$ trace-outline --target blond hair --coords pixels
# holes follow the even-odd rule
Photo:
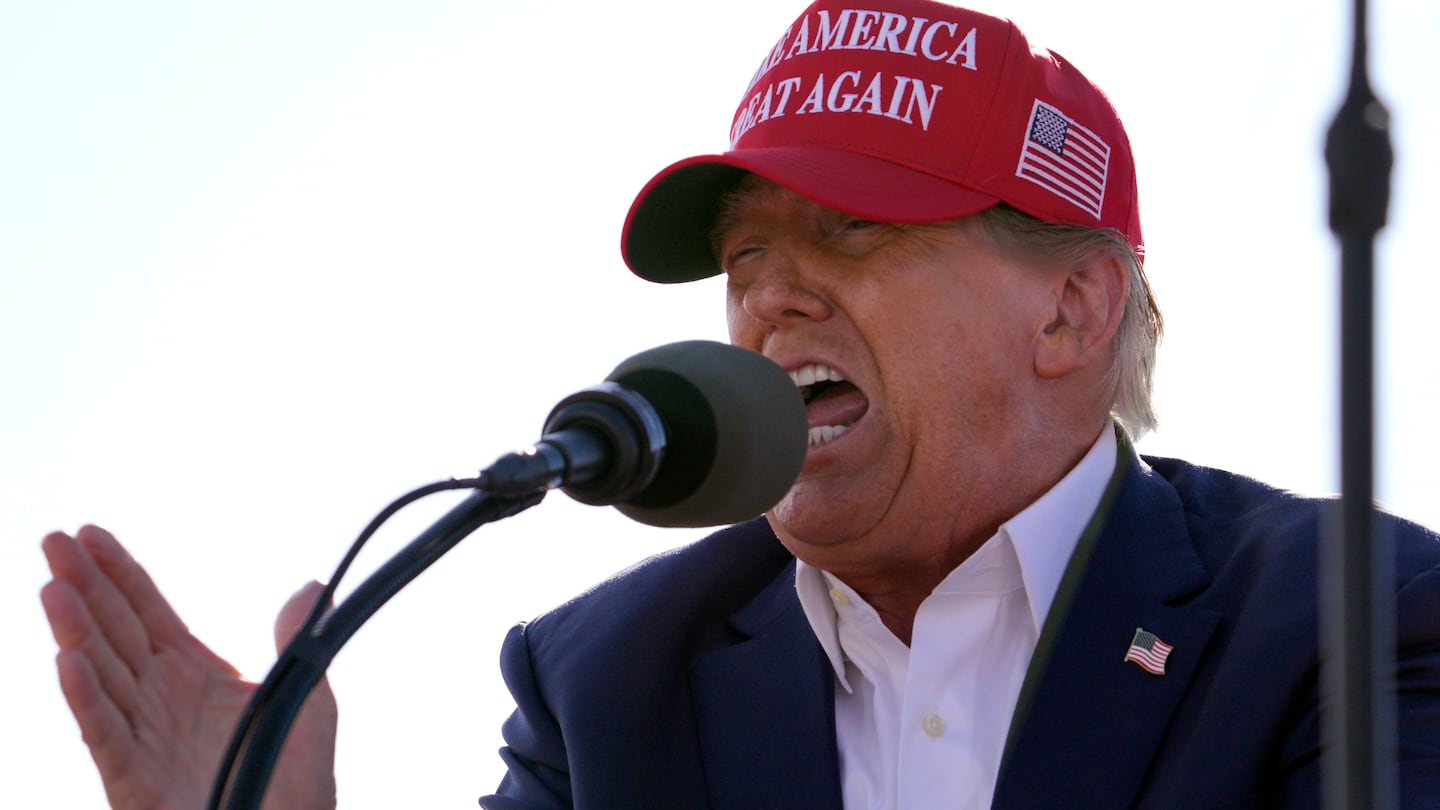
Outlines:
[[[1051,266],[1074,267],[1098,250],[1118,256],[1128,267],[1129,294],[1119,327],[1113,340],[1114,353],[1111,367],[1105,376],[1105,384],[1113,393],[1111,413],[1135,439],[1158,426],[1152,401],[1153,379],[1157,348],[1163,334],[1163,319],[1145,273],[1142,258],[1125,237],[1116,230],[1046,222],[1002,203],[977,214],[977,218],[997,241],[1029,258]]]

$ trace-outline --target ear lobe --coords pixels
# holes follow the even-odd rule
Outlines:
[[[1056,282],[1052,320],[1045,325],[1036,342],[1035,370],[1044,379],[1055,379],[1098,365],[1108,370],[1111,357],[1111,344],[1122,318],[1129,290],[1129,273],[1124,261],[1110,251],[1096,251]]]

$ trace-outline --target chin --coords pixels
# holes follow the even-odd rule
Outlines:
[[[797,556],[806,559],[800,550],[806,547],[825,547],[839,545],[863,533],[867,522],[860,518],[854,501],[820,493],[813,487],[808,487],[802,482],[794,487],[766,516],[769,523],[779,539]]]

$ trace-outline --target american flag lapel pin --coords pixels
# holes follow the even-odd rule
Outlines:
[[[1174,646],[1165,643],[1152,633],[1137,627],[1124,660],[1125,662],[1133,662],[1146,671],[1156,675],[1163,675],[1168,657]]]

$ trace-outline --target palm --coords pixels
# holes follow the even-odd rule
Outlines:
[[[98,767],[112,808],[197,808],[205,805],[217,767],[238,717],[256,687],[190,633],[137,563],[106,533],[88,526],[72,538],[57,534],[46,538],[45,550],[56,578],[41,591],[45,607],[61,650],[57,658],[61,686]],[[305,808],[334,806],[333,763],[336,707],[328,686],[322,683],[314,692],[290,734],[267,795],[266,806]],[[277,621],[277,643],[288,637],[315,598],[319,587],[311,587],[292,598]]]

